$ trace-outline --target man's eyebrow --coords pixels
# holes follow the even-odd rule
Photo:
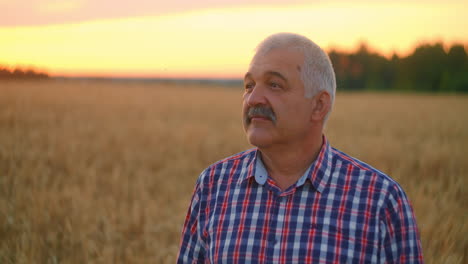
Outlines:
[[[289,80],[285,77],[285,76],[278,72],[274,71],[268,71],[264,74],[266,75],[270,75],[275,76],[281,79],[286,82]],[[244,76],[244,80],[248,79],[249,78],[251,79],[252,78],[252,74],[249,72],[247,72]]]
[[[286,82],[288,82],[288,79],[280,73],[275,71],[268,71],[264,74],[267,75],[272,75],[277,77],[281,79]]]

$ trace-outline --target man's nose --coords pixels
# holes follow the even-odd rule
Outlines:
[[[267,104],[266,94],[265,88],[259,85],[256,85],[252,90],[251,92],[246,94],[246,99],[245,97],[246,103],[250,106],[263,105]]]

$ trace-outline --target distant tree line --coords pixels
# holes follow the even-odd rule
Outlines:
[[[387,58],[375,52],[371,52],[364,42],[355,53],[332,50],[328,52],[335,70],[337,81],[337,88],[340,90],[359,91],[357,90],[406,91],[439,92],[459,92],[468,93],[468,56],[463,45],[455,44],[445,50],[442,43],[418,45],[411,54],[405,57],[398,57],[395,53],[391,58]],[[5,79],[49,79],[49,74],[29,69],[24,70],[20,68],[10,69],[0,66],[0,80]]]
[[[4,80],[13,79],[17,80],[18,79],[45,79],[49,78],[49,75],[45,73],[36,71],[32,69],[20,69],[22,68],[9,69],[5,67],[0,66],[0,80]]]
[[[464,46],[457,44],[453,45],[446,51],[441,43],[434,44],[422,44],[416,47],[412,54],[405,57],[399,57],[395,54],[390,58],[369,51],[366,44],[361,44],[360,48],[354,53],[348,53],[331,50],[329,55],[335,69],[338,89],[343,90],[378,90],[444,92],[468,92],[468,58]]]

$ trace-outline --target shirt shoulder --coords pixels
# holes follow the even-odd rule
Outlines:
[[[333,164],[335,164],[335,170],[339,170],[338,175],[346,175],[344,181],[351,183],[349,187],[356,188],[356,187],[366,192],[371,193],[372,200],[377,203],[377,210],[379,214],[384,213],[384,210],[395,209],[400,206],[398,204],[411,207],[409,200],[405,192],[399,183],[391,177],[383,172],[362,161],[332,147],[333,157]],[[337,164],[341,164],[338,167]]]
[[[370,165],[335,148],[332,148],[333,156],[335,167],[338,163],[340,164],[337,169],[342,168],[346,168],[347,170],[351,170],[353,174],[360,175],[365,175],[369,181],[374,182],[378,182],[390,187],[390,186],[395,187],[401,188],[399,184],[392,177]]]
[[[207,169],[210,169],[221,165],[238,161],[247,159],[251,159],[255,157],[257,149],[258,148],[252,148],[232,155],[230,156],[217,161],[211,164]]]
[[[222,181],[231,180],[235,177],[240,178],[247,177],[247,174],[252,173],[252,169],[255,162],[257,148],[253,148],[235,154],[215,162],[206,168],[201,174],[197,181],[205,185],[207,184],[211,185],[215,182]]]

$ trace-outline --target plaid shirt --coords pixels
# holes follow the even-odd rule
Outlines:
[[[258,149],[251,149],[213,164],[202,173],[198,179],[184,226],[178,259],[178,263],[423,263],[420,239],[411,206],[402,188],[390,177],[362,162],[332,148],[324,136],[324,143],[318,157],[296,184],[282,191],[269,176],[258,154]]]

